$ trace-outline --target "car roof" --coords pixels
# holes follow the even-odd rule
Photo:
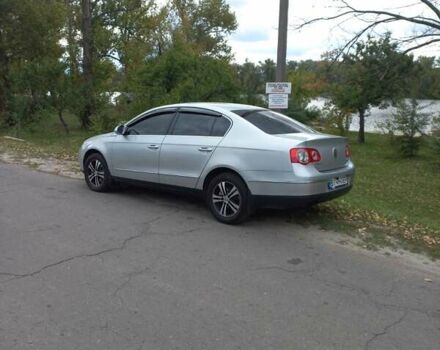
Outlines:
[[[191,103],[184,103],[165,105],[159,106],[146,111],[139,114],[127,122],[125,123],[128,125],[133,123],[144,116],[146,112],[147,113],[158,111],[169,108],[189,107],[196,108],[202,108],[217,112],[223,114],[227,114],[231,118],[242,118],[238,115],[232,112],[234,111],[257,110],[264,110],[264,108],[256,106],[251,105],[231,103],[219,102],[193,102]]]
[[[230,112],[238,110],[250,110],[265,109],[257,106],[250,105],[233,103],[221,102],[193,102],[191,103],[185,103],[175,104],[166,106],[162,106],[159,108],[168,107],[196,107],[217,110],[221,109]]]

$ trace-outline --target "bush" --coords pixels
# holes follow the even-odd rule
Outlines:
[[[384,123],[379,124],[379,126],[390,134],[396,142],[394,143],[402,156],[407,157],[412,157],[417,155],[421,142],[421,136],[425,134],[425,130],[429,123],[429,114],[420,112],[422,110],[415,99],[411,99],[409,103],[403,100],[399,101],[397,104],[397,109],[390,119]]]
[[[120,110],[112,106],[110,106],[99,112],[92,120],[91,130],[96,133],[102,133],[109,132],[113,131],[116,126],[124,121],[127,121],[126,114],[121,112]]]
[[[302,99],[291,97],[289,100],[288,109],[282,111],[282,113],[298,121],[303,123],[308,124],[315,120],[319,117],[320,113],[319,109],[315,108],[308,108],[309,100],[307,99]]]
[[[327,128],[332,128],[330,129],[336,128],[341,135],[346,135],[349,129],[352,119],[352,111],[347,109],[341,109],[329,102],[324,105],[322,112],[322,117],[321,119],[326,129]]]
[[[440,163],[440,115],[438,116],[433,118],[432,123],[431,135],[430,140],[430,145],[434,153],[434,159],[439,165]]]

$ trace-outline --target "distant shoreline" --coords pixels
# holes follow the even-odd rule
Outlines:
[[[365,119],[365,131],[371,133],[384,133],[377,125],[378,122],[383,122],[387,120],[396,109],[395,107],[389,106],[388,108],[382,109],[375,107],[371,108],[367,115]],[[420,107],[424,108],[424,112],[429,113],[433,113],[431,117],[436,115],[440,115],[440,100],[424,99],[417,99]],[[322,97],[319,97],[314,99],[309,103],[308,108],[317,108],[321,111],[325,104],[330,99]],[[349,130],[352,131],[357,131],[359,128],[359,119],[357,114],[355,112],[352,119]],[[424,132],[431,133],[431,122]],[[404,99],[408,101],[410,99]]]

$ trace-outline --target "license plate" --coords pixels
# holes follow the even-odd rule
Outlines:
[[[349,185],[349,177],[345,176],[340,176],[342,177],[336,177],[332,179],[328,182],[328,190],[334,190],[339,188],[344,187]]]

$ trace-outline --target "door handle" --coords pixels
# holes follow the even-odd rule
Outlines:
[[[159,147],[158,145],[152,144],[153,145],[149,145],[148,148],[152,150],[156,150],[160,148]]]
[[[197,149],[201,152],[212,152],[213,150],[213,148],[211,147],[201,147]]]

